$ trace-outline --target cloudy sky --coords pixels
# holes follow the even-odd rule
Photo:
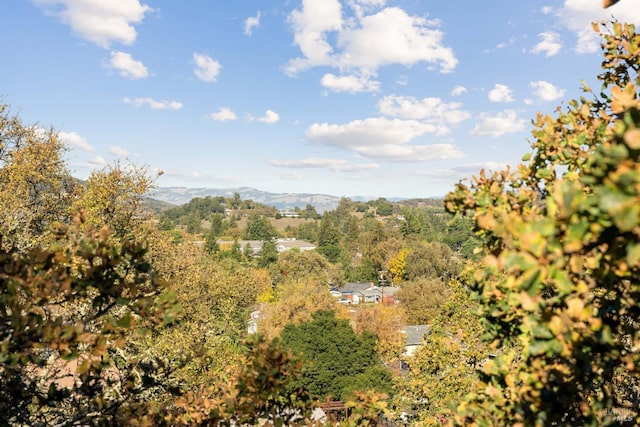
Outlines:
[[[0,98],[27,122],[56,129],[71,148],[67,156],[70,169],[80,178],[119,159],[165,172],[156,182],[160,186],[231,188],[246,186],[273,192],[318,193],[351,197],[428,197],[445,195],[456,182],[477,173],[481,168],[496,169],[517,162],[528,148],[532,120],[537,112],[550,113],[569,99],[580,96],[580,80],[593,84],[601,61],[599,41],[589,22],[609,18],[640,23],[638,0],[625,0],[604,11],[600,0],[492,1],[348,0],[30,0],[12,0],[3,5],[0,15]]]

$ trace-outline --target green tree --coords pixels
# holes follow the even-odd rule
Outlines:
[[[339,231],[336,224],[334,219],[330,213],[325,212],[320,222],[320,226],[318,234],[318,246],[337,246],[339,243],[340,237]]]
[[[325,212],[320,222],[320,226],[318,234],[318,246],[317,251],[326,257],[329,261],[333,263],[337,262],[341,254],[340,241],[340,233],[337,225],[333,217],[330,213]]]
[[[365,332],[357,336],[346,320],[337,319],[333,311],[318,311],[312,315],[312,320],[297,325],[291,324],[286,326],[281,334],[283,346],[295,355],[299,355],[304,364],[301,376],[292,382],[291,388],[306,390],[313,396],[323,398],[330,396],[336,399],[347,399],[356,385],[364,390],[373,389],[383,392],[391,392],[391,379],[390,372],[382,368],[375,350],[375,337]]]
[[[278,261],[278,251],[274,243],[270,241],[265,241],[262,247],[258,260],[258,266],[264,268]]]
[[[408,208],[403,208],[402,213],[404,220],[401,225],[401,232],[404,237],[419,236],[422,232],[422,224],[420,220],[419,214],[416,209]]]
[[[315,208],[315,207],[310,204],[307,204],[305,208],[302,212],[302,216],[303,218],[312,219],[319,219],[320,217]]]
[[[380,216],[389,216],[393,214],[393,204],[388,201],[384,198],[379,198],[376,202],[376,214]]]
[[[473,289],[480,303],[487,338],[499,347],[512,348],[482,366],[482,384],[458,408],[459,423],[541,425],[615,425],[617,417],[629,419],[633,425],[640,423],[638,388],[640,332],[640,110],[640,38],[633,25],[614,23],[603,29],[603,71],[598,77],[603,84],[599,96],[584,84],[583,90],[594,98],[569,101],[565,111],[558,109],[555,117],[541,114],[536,118],[531,152],[525,156],[515,172],[508,170],[488,175],[482,171],[470,187],[460,184],[446,199],[447,209],[458,214],[468,213],[473,217],[476,233],[482,240],[483,267],[475,271]]]
[[[279,235],[277,230],[266,217],[258,214],[251,214],[248,218],[244,234],[244,239],[251,240],[262,240],[267,241],[275,238]]]
[[[318,226],[316,221],[309,221],[300,224],[297,228],[296,234],[296,238],[300,240],[304,240],[313,243],[317,243],[318,239]]]

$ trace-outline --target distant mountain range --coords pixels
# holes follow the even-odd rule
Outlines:
[[[304,209],[308,203],[313,206],[318,213],[335,209],[339,204],[341,197],[319,194],[295,193],[274,193],[258,190],[254,188],[246,187],[222,189],[208,188],[168,187],[160,187],[153,190],[149,196],[154,199],[175,205],[181,205],[187,203],[192,199],[197,197],[202,198],[209,196],[220,196],[232,198],[237,192],[242,200],[252,200],[255,202],[281,209],[292,208],[298,207]],[[358,201],[365,201],[369,200],[361,197],[350,197],[351,200]]]

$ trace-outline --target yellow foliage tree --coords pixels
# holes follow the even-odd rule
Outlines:
[[[497,347],[512,348],[482,366],[482,384],[459,406],[456,422],[467,425],[615,425],[624,420],[636,425],[640,423],[639,377],[640,341],[640,36],[632,25],[615,22],[607,26],[596,27],[603,35],[602,89],[598,96],[585,85],[582,89],[594,99],[571,100],[565,112],[558,108],[556,117],[539,114],[535,121],[532,150],[514,172],[507,170],[491,174],[482,171],[469,187],[461,184],[445,199],[448,211],[472,215],[477,235],[482,238],[483,267],[475,270],[472,286],[480,303],[487,337]]]
[[[392,284],[397,285],[401,284],[406,278],[406,258],[410,250],[403,247],[396,255],[392,257],[388,260],[387,265],[388,270],[391,275],[392,279]]]
[[[50,225],[56,221],[69,222],[72,214],[69,209],[75,199],[78,189],[77,181],[71,177],[63,157],[65,146],[52,129],[46,130],[34,125],[24,125],[18,116],[11,115],[9,105],[0,104],[0,234],[4,236],[2,244],[7,249],[25,249],[44,243],[50,235]]]

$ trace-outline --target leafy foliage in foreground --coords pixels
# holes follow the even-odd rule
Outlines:
[[[173,321],[176,314],[175,301],[170,294],[163,294],[164,285],[153,275],[152,268],[145,258],[146,247],[132,239],[115,244],[107,227],[84,236],[75,234],[79,224],[56,227],[56,241],[50,249],[35,248],[26,252],[0,251],[0,424],[49,425],[63,423],[91,424],[95,422],[117,422],[147,404],[141,391],[153,387],[154,380],[152,372],[135,365],[126,370],[119,370],[115,361],[118,351],[123,349],[126,338],[140,329]]]
[[[470,187],[460,184],[446,199],[446,209],[459,214],[470,213],[474,218],[476,232],[483,240],[484,268],[476,270],[474,288],[481,304],[487,338],[497,347],[514,347],[483,366],[481,386],[458,409],[457,423],[480,425],[603,425],[615,422],[620,417],[639,424],[638,378],[640,362],[640,149],[640,36],[632,25],[613,23],[603,42],[603,72],[599,77],[603,85],[598,98],[588,86],[583,89],[595,99],[571,100],[567,111],[558,110],[556,117],[538,115],[535,124],[533,150],[515,172],[505,171],[488,175],[482,172]]]

